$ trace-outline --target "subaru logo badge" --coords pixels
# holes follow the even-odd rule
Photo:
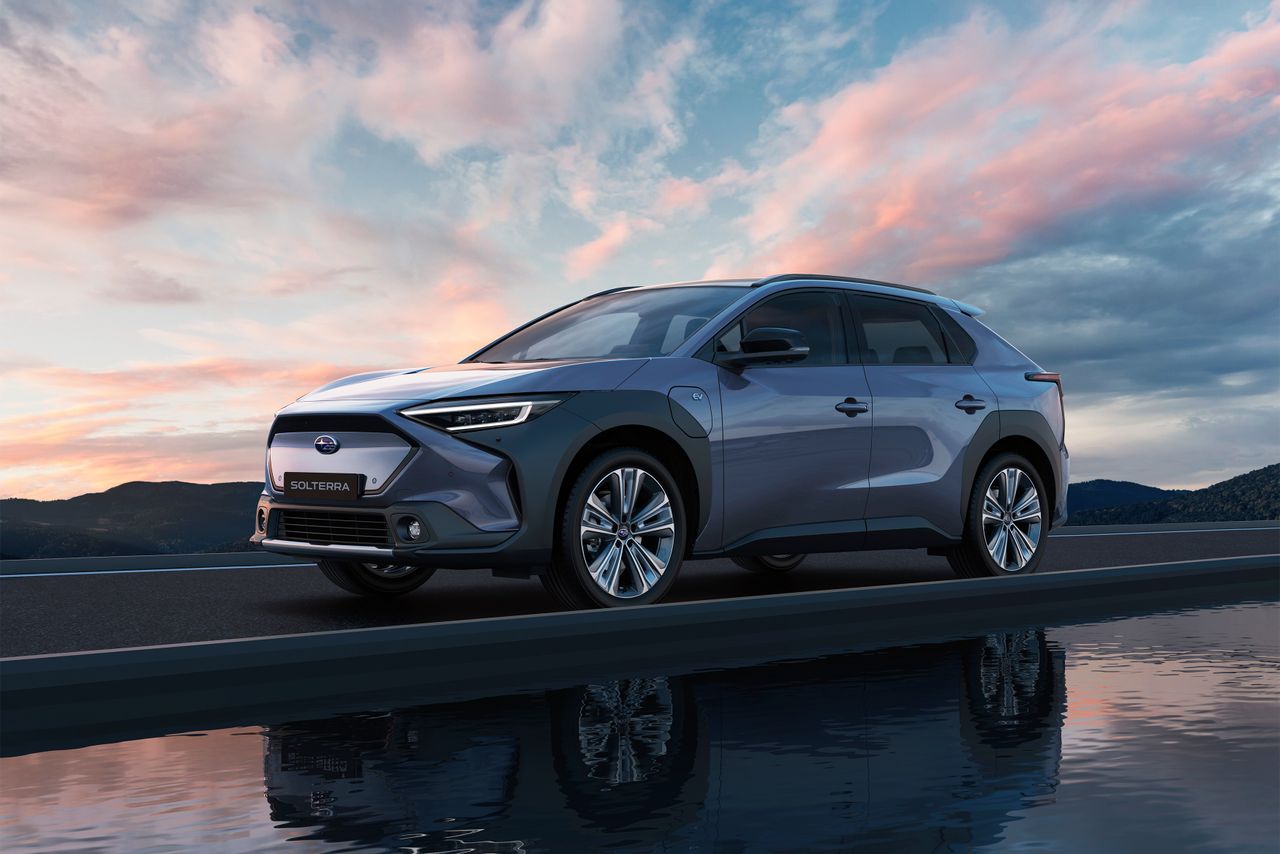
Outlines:
[[[322,454],[329,455],[337,452],[340,448],[340,444],[336,438],[328,435],[321,435],[315,439],[314,446],[317,451]]]

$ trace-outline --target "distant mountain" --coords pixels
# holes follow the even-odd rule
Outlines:
[[[1119,506],[1094,508],[1080,511],[1068,504],[1070,515],[1069,524],[1079,525],[1274,520],[1280,519],[1280,464],[1273,464],[1198,490],[1177,493],[1155,500]]]
[[[250,482],[199,484],[176,482],[130,482],[102,492],[56,501],[0,499],[0,559],[246,551],[256,548],[248,543],[255,504],[263,484]],[[1171,491],[1124,481],[1096,480],[1069,485],[1069,524],[1138,524],[1162,522],[1280,520],[1280,467],[1278,463],[1196,491]]]
[[[0,499],[0,558],[60,557],[236,551],[248,548],[255,504],[263,488],[261,483],[243,482],[200,484],[173,482],[130,482],[105,491],[52,502],[23,499]]]
[[[1167,490],[1132,482],[1101,479],[1069,484],[1068,507],[1072,515],[1078,512],[1098,508],[1123,506],[1166,499],[1185,493],[1185,490]]]

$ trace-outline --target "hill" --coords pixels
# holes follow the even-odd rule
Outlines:
[[[1177,493],[1161,499],[1116,507],[1094,508],[1078,512],[1069,504],[1070,524],[1080,525],[1273,520],[1280,519],[1280,464],[1273,464],[1199,490]]]
[[[1166,490],[1133,482],[1100,479],[1069,484],[1068,507],[1071,513],[1105,507],[1116,507],[1166,499],[1185,493],[1185,490]]]
[[[22,499],[0,499],[0,557],[11,558],[184,553],[210,551],[233,551],[246,548],[255,506],[263,484],[248,482],[201,484],[175,482],[130,482],[104,491],[51,502]]]
[[[102,492],[56,501],[0,499],[0,559],[242,551],[256,548],[248,543],[253,510],[263,485],[252,482],[199,484],[176,482],[130,482]],[[1171,491],[1124,481],[1096,480],[1069,485],[1070,524],[1136,524],[1170,522],[1280,520],[1280,467],[1278,463],[1196,491]]]

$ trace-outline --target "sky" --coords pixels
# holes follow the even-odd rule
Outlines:
[[[1280,459],[1280,5],[1261,2],[966,3],[962,2],[446,2],[76,3],[0,0],[0,495],[58,499],[132,480],[259,480],[272,413],[312,388],[358,370],[448,364],[532,315],[605,287],[732,275],[819,271],[922,285],[987,309],[984,320],[1040,364],[1065,375],[1073,481],[1101,477],[1194,488]]]

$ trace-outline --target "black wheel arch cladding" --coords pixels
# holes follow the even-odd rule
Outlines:
[[[996,410],[987,414],[976,432],[965,453],[959,511],[966,514],[975,479],[984,462],[998,453],[1011,452],[1023,456],[1036,468],[1042,482],[1051,511],[1048,515],[1051,520],[1056,509],[1056,492],[1061,480],[1061,465],[1057,449],[1057,441],[1050,425],[1042,413],[1032,410]]]

